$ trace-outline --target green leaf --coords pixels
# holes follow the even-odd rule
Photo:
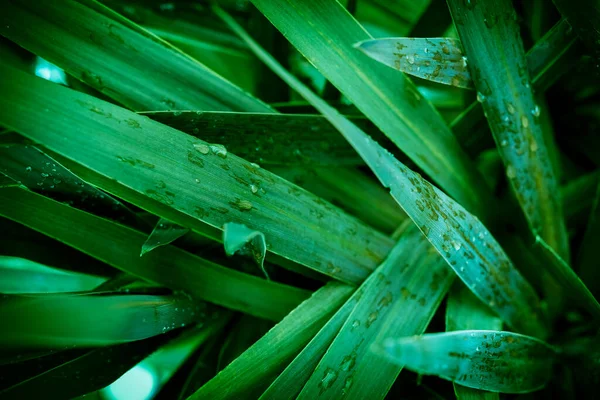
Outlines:
[[[450,0],[448,3],[472,71],[478,99],[481,103],[506,169],[506,174],[521,206],[533,235],[540,234],[562,257],[569,258],[569,245],[560,198],[552,195],[558,191],[558,184],[551,164],[539,121],[540,108],[535,104],[519,29],[510,0],[500,0],[493,3],[481,2],[469,5],[457,0]]]
[[[268,280],[269,276],[264,266],[264,262],[267,246],[264,234],[261,232],[252,230],[242,224],[232,223],[226,223],[224,226],[223,240],[225,251],[228,256],[232,256],[236,253],[251,257],[264,274]]]
[[[252,0],[256,6],[310,62],[398,146],[405,153],[444,189],[468,209],[479,215],[484,215],[491,198],[481,177],[463,151],[443,120],[429,102],[423,99],[412,82],[396,72],[370,59],[354,48],[352,44],[372,38],[367,31],[335,0],[322,1],[312,0],[299,2],[289,0],[275,3],[268,0]]]
[[[278,63],[249,37],[237,23],[220,11],[221,16],[248,44],[261,60],[277,73],[280,77],[314,106],[334,125],[356,150],[390,193],[466,285],[481,300],[488,305],[511,326],[530,334],[543,337],[547,336],[547,329],[541,310],[539,299],[534,290],[515,268],[496,240],[491,236],[485,226],[474,216],[470,214],[460,205],[420,176],[406,167],[354,125],[312,92]]]
[[[263,232],[274,253],[344,281],[356,283],[362,282],[393,245],[391,240],[318,198],[280,178],[227,152],[222,146],[211,145],[134,113],[84,94],[27,75],[18,71],[0,66],[4,78],[0,83],[0,90],[7,94],[0,99],[0,121],[16,129],[26,136],[41,143],[51,150],[80,164],[98,176],[94,184],[115,195],[173,222],[219,240],[218,230],[227,222],[242,223]],[[259,188],[256,193],[252,191],[252,184]],[[97,143],[102,143],[102,150],[98,149]]]
[[[534,338],[509,332],[486,330],[467,330],[402,338],[388,339],[383,346],[383,353],[394,362],[418,373],[428,375],[436,375],[444,379],[450,380],[465,386],[497,392],[510,393],[526,393],[541,389],[552,376],[552,367],[556,357],[554,350],[544,342]]]
[[[596,251],[600,242],[600,183],[597,188],[594,202],[589,217],[585,233],[581,243],[577,259],[577,264],[579,273],[582,279],[588,286],[591,292],[597,296],[600,295],[600,280],[598,275],[597,260],[597,255]]]
[[[353,296],[357,303],[333,342],[321,360],[297,399],[336,399],[344,397],[355,398],[383,399],[401,371],[401,366],[377,355],[371,351],[372,344],[384,338],[423,333],[454,279],[454,275],[439,255],[431,250],[431,245],[423,236],[413,224],[402,236],[388,257],[357,291]]]
[[[538,93],[542,93],[564,73],[568,67],[575,63],[580,52],[576,43],[577,37],[571,33],[570,25],[563,19],[557,23],[527,53],[527,65],[531,79],[531,84]],[[452,132],[468,153],[474,155],[489,145],[493,145],[492,137],[488,133],[488,128],[480,102],[474,101],[469,107],[451,123]]]
[[[540,252],[545,262],[541,263],[542,267],[563,287],[565,295],[569,297],[588,311],[592,316],[596,320],[600,318],[600,305],[594,296],[573,270],[540,236],[536,236],[536,242],[537,248]]]
[[[189,232],[189,228],[182,227],[165,219],[161,218],[157,223],[151,233],[142,246],[140,256],[142,256],[148,252],[160,246],[167,245]]]
[[[0,147],[0,171],[31,190],[58,201],[66,202],[73,207],[135,226],[146,226],[133,212],[117,199],[85,182],[62,165],[56,160],[35,146],[25,145],[7,145]]]
[[[330,283],[315,292],[309,299],[302,303],[264,336],[211,380],[188,398],[192,400],[203,399],[251,398],[259,395],[327,322],[335,312],[348,298],[355,288],[338,283]]]
[[[0,342],[4,348],[56,348],[72,346],[87,347],[105,346],[148,338],[185,325],[202,321],[206,311],[213,309],[205,303],[198,303],[181,296],[129,295],[99,295],[93,294],[55,294],[31,296],[20,295],[6,296],[0,303],[0,316],[5,326],[0,334]]]
[[[91,290],[107,279],[100,277],[62,270],[50,267],[28,260],[16,257],[0,256],[0,274],[3,278],[0,281],[0,293],[10,294],[15,293],[40,293],[63,292],[73,292]]]
[[[198,62],[149,32],[102,5],[92,0],[69,1],[62,0],[41,4],[34,1],[23,1],[6,4],[1,17],[0,34],[64,69],[73,76],[124,105],[135,110],[167,110],[171,109],[188,110],[222,110],[268,112],[269,107],[211,71]],[[49,36],[55,40],[46,40]]]
[[[485,305],[477,298],[460,282],[456,282],[450,292],[449,295],[446,308],[446,331],[476,330],[502,330],[502,321]],[[499,394],[468,387],[456,383],[453,383],[457,400],[499,400]]]
[[[469,70],[467,66],[467,60],[462,51],[460,41],[450,38],[390,38],[367,40],[355,44],[356,47],[370,57],[385,65],[413,76],[448,85],[470,89],[474,89]]]
[[[363,164],[362,160],[326,119],[319,115],[264,113],[256,113],[212,112],[177,111],[173,112],[145,112],[140,114],[211,143],[222,143],[233,153],[246,160],[264,165],[354,166]],[[386,144],[390,143],[388,139],[364,117],[353,117],[352,120]]]
[[[223,267],[172,246],[162,246],[143,257],[139,257],[139,250],[146,239],[146,235],[135,230],[69,207],[30,192],[14,188],[0,190],[0,215],[8,218],[41,232],[105,262],[125,272],[176,290],[182,290],[197,298],[202,299],[256,316],[277,321],[287,314],[310,294],[307,291],[265,280]]]
[[[553,2],[560,12],[569,22],[573,27],[587,48],[591,51],[595,58],[597,63],[600,58],[600,8],[595,0],[585,0],[576,2],[572,2],[564,0],[553,0]]]

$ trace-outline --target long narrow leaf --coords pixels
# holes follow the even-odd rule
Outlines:
[[[384,354],[396,363],[421,374],[434,375],[469,387],[507,393],[525,393],[541,389],[551,377],[553,363],[556,359],[556,354],[552,348],[544,342],[534,338],[509,332],[486,330],[469,330],[394,339],[389,339],[383,347]]]
[[[469,5],[457,0],[449,0],[448,3],[472,71],[478,99],[483,108],[506,169],[506,173],[528,222],[533,235],[539,234],[564,258],[569,259],[569,247],[560,198],[554,195],[558,190],[558,185],[549,157],[539,121],[540,108],[535,104],[518,24],[513,17],[515,12],[510,1],[481,2]]]
[[[331,0],[324,1],[310,0],[300,2],[290,0],[275,2],[268,0],[252,0],[256,6],[313,65],[346,96],[401,149],[445,190],[468,209],[478,215],[484,215],[491,198],[480,176],[451,133],[446,124],[429,102],[420,95],[411,81],[369,58],[353,47],[354,43],[371,38],[367,32],[337,1]]]
[[[236,399],[242,397],[249,398],[256,397],[274,380],[277,375],[300,351],[325,324],[334,313],[352,294],[354,288],[337,283],[330,283],[313,294],[313,296],[301,304],[257,342],[210,381],[192,395],[189,400],[206,399]]]
[[[547,328],[541,312],[539,299],[534,290],[515,268],[496,240],[491,236],[483,224],[460,205],[420,176],[406,167],[354,125],[312,92],[278,63],[249,37],[245,31],[232,19],[220,11],[221,16],[248,44],[258,57],[277,73],[280,77],[313,105],[332,123],[357,151],[377,176],[384,187],[390,189],[390,193],[466,285],[478,298],[488,305],[510,325],[527,333],[543,337],[547,335]]]
[[[189,229],[180,226],[165,219],[161,218],[156,224],[153,230],[142,246],[140,256],[142,256],[148,252],[160,246],[167,245],[189,232]]]
[[[398,242],[388,257],[359,289],[355,296],[360,296],[355,307],[297,399],[337,399],[343,397],[357,399],[383,399],[401,371],[401,366],[377,355],[371,351],[371,345],[382,338],[418,334],[423,333],[454,278],[452,272],[438,254],[431,251],[431,245],[423,236],[415,226],[411,225]]]
[[[182,290],[195,297],[271,320],[279,320],[309,295],[307,291],[275,283],[220,266],[172,246],[162,246],[143,257],[139,257],[139,250],[146,239],[146,235],[134,230],[115,223],[69,207],[30,192],[15,188],[0,189],[0,215],[9,218],[59,240],[128,273],[173,289]]]
[[[600,281],[599,270],[597,267],[597,255],[596,251],[600,242],[600,183],[597,188],[593,205],[589,217],[585,233],[581,243],[577,259],[577,267],[582,279],[587,285],[592,293],[596,296],[600,296]]]
[[[0,100],[0,122],[13,127],[31,139],[105,177],[110,177],[100,187],[153,213],[201,233],[206,231],[206,223],[213,229],[221,229],[225,222],[237,222],[263,231],[272,252],[344,281],[357,283],[364,279],[390,249],[392,241],[311,194],[270,173],[231,154],[222,146],[209,144],[119,107],[5,67],[0,67],[4,78],[0,83],[0,90],[5,94]],[[104,144],[101,151],[95,144],[100,141]]]

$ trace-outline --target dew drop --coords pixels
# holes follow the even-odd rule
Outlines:
[[[415,63],[415,59],[414,55],[408,55],[407,58],[407,62],[412,65]]]
[[[428,48],[424,48],[424,53],[428,53],[429,52]]]
[[[196,150],[202,154],[206,155],[207,154],[210,152],[210,149],[208,145],[202,143],[198,143],[193,145]]]
[[[251,166],[258,169],[259,168],[260,168],[259,164],[255,163],[250,163]]]
[[[255,184],[251,184],[250,186],[251,192],[255,194],[256,193],[257,193],[259,189],[258,188]]]
[[[508,113],[512,115],[513,114],[515,113],[515,109],[513,104],[509,102],[507,104],[507,109]]]
[[[213,153],[222,158],[226,158],[227,156],[227,150],[224,145],[218,144],[211,144],[210,147],[210,149]]]
[[[453,242],[453,246],[456,251],[460,250],[462,246],[460,242]]]
[[[526,115],[522,115],[521,118],[521,122],[524,128],[527,128],[529,125],[529,121]]]
[[[508,178],[510,179],[514,179],[516,176],[516,169],[511,165],[510,164],[507,168],[506,173]]]
[[[466,56],[462,56],[462,65],[463,67],[467,67],[467,63],[468,61]]]
[[[479,353],[480,349],[477,345],[476,350],[477,353],[478,351]]]
[[[485,102],[486,101],[486,97],[483,93],[479,92],[477,94],[477,101],[481,103]]]
[[[45,173],[41,173],[41,176],[44,178],[46,178],[50,175],[46,173]]]
[[[180,111],[174,111],[173,114],[174,116],[178,116],[182,115],[182,112]]]
[[[29,166],[24,169],[28,172],[32,171],[32,167],[30,166]]]
[[[506,147],[508,144],[507,140],[502,140],[500,144],[501,144],[502,147]]]
[[[536,106],[531,110],[531,114],[535,117],[539,117],[540,115],[540,109],[538,105],[534,105]]]
[[[532,140],[529,147],[531,152],[536,152],[538,149],[538,145],[536,141],[534,140]]]

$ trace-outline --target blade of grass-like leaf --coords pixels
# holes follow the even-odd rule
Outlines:
[[[279,320],[309,295],[307,291],[284,285],[275,283],[220,266],[172,246],[162,246],[143,257],[139,258],[139,251],[147,236],[134,230],[66,206],[33,193],[18,189],[0,189],[0,214],[63,242],[128,273],[176,290],[182,290],[195,297],[270,320]]]
[[[252,0],[258,9],[272,22],[313,65],[347,97],[401,149],[445,190],[468,209],[479,215],[484,215],[491,198],[480,176],[451,133],[446,124],[430,103],[419,94],[412,82],[388,68],[370,59],[354,48],[352,44],[371,38],[364,28],[336,1],[320,1],[314,0],[298,2],[289,0],[274,3],[268,0]]]
[[[301,304],[244,353],[230,364],[214,378],[189,397],[190,400],[203,399],[224,399],[251,398],[258,395],[274,380],[277,375],[300,351],[326,323],[335,312],[352,294],[355,288],[338,283],[330,283],[316,292],[310,298]]]
[[[182,326],[203,321],[205,313],[214,309],[205,303],[194,302],[181,296],[125,295],[105,295],[83,294],[79,295],[59,294],[32,296],[15,296],[5,297],[0,303],[0,314],[4,326],[0,335],[0,342],[4,348],[55,348],[72,346],[85,347],[92,347],[116,344],[148,338]]]
[[[0,99],[0,120],[13,127],[31,139],[103,176],[104,181],[98,186],[153,213],[201,233],[206,233],[208,226],[214,233],[207,233],[218,240],[215,230],[227,222],[236,222],[260,229],[265,235],[272,252],[344,281],[356,283],[362,281],[385,255],[392,245],[391,240],[307,192],[274,175],[231,154],[222,146],[211,145],[134,113],[84,94],[29,76],[18,71],[0,66],[4,78],[0,83],[0,90],[7,94]],[[252,185],[258,186],[258,191],[252,191]],[[102,149],[97,146],[101,141]]]
[[[224,224],[224,234],[223,241],[226,253],[229,257],[236,253],[251,257],[256,264],[262,271],[267,279],[270,278],[264,266],[264,262],[267,246],[264,234],[261,232],[252,230],[242,224],[230,223]]]
[[[580,52],[576,43],[576,36],[572,34],[569,24],[564,19],[559,22],[539,40],[527,54],[527,65],[531,79],[531,84],[538,93],[544,92],[549,86],[565,72],[567,66],[574,63]],[[493,145],[493,140],[487,133],[487,126],[480,102],[473,102],[468,108],[451,123],[452,131],[469,154],[475,155],[488,145]]]
[[[160,39],[130,22],[99,3],[90,0],[74,1],[63,0],[43,3],[27,0],[6,3],[0,21],[0,34],[16,42],[25,48],[59,66],[72,75],[108,96],[133,109],[165,110],[170,109],[217,109],[253,111],[259,112],[269,110],[267,106]]]
[[[328,165],[339,166],[363,164],[362,160],[326,119],[319,115],[263,113],[253,113],[177,111],[173,112],[145,112],[140,114],[211,143],[222,143],[233,153],[251,162],[268,165]],[[363,117],[353,117],[352,120],[385,144],[391,144],[387,138]]]
[[[509,332],[486,330],[467,330],[460,331],[401,338],[387,340],[383,347],[384,354],[396,363],[421,374],[434,375],[469,387],[504,393],[525,393],[535,391],[545,386],[552,374],[552,365],[556,357],[554,350],[544,342],[534,338]]]
[[[340,398],[365,399],[383,399],[396,379],[402,367],[372,352],[371,345],[382,338],[423,333],[454,279],[453,273],[415,226],[411,224],[409,230],[404,233],[388,257],[368,279],[354,296],[360,296],[356,305],[297,399],[336,399]]]
[[[532,234],[541,236],[564,258],[569,259],[569,244],[559,197],[554,195],[558,190],[558,184],[551,164],[539,121],[540,108],[535,104],[518,24],[515,19],[515,13],[510,0],[499,0],[492,3],[468,3],[461,0],[447,0],[467,57],[477,91],[477,98],[482,106],[506,169],[506,174],[529,224]]]
[[[543,337],[547,335],[547,328],[541,312],[539,300],[534,290],[515,268],[503,250],[481,222],[448,196],[401,163],[358,128],[312,92],[278,63],[249,37],[239,25],[221,10],[219,14],[248,44],[258,57],[277,73],[287,83],[321,112],[340,132],[363,158],[384,186],[389,189],[392,196],[404,210],[467,286],[481,300],[488,305],[511,326],[530,334]]]
[[[600,242],[600,183],[597,188],[594,203],[588,219],[586,230],[579,249],[577,260],[578,271],[582,279],[587,285],[592,293],[596,296],[600,296],[600,279],[597,259],[598,259],[596,251]]]
[[[0,276],[2,276],[2,280],[0,280],[0,293],[10,294],[13,293],[38,293],[61,292],[73,292],[90,290],[96,287],[106,280],[105,278],[84,274],[62,270],[50,267],[28,260],[16,257],[0,256]]]
[[[569,182],[561,188],[561,194],[566,216],[570,225],[574,225],[579,221],[585,221],[589,216],[589,212],[592,205],[599,182],[600,174],[596,171],[591,173],[587,174]]]
[[[178,225],[168,220],[161,218],[157,223],[151,233],[142,246],[140,256],[142,256],[148,252],[160,246],[167,245],[189,232],[189,229]]]
[[[447,303],[446,312],[446,331],[475,330],[502,330],[502,321],[486,306],[477,298],[460,282],[456,282],[450,292]],[[457,400],[475,400],[479,399],[488,400],[499,400],[499,394],[472,388],[455,383],[453,383]]]
[[[591,314],[594,319],[600,319],[600,304],[586,286],[571,268],[540,236],[536,236],[536,243],[540,252],[543,257],[545,262],[541,263],[548,273],[555,279],[557,283],[563,287],[565,295],[571,298],[577,303],[583,307]]]
[[[26,145],[9,145],[0,147],[0,171],[9,176],[31,190],[42,194],[58,201],[63,201],[76,208],[136,226],[145,226],[135,214],[118,200],[82,180],[46,153],[34,146]]]
[[[0,174],[0,188],[8,187],[12,187],[19,186],[19,183],[7,176],[1,173]]]
[[[356,43],[354,46],[378,62],[402,72],[435,82],[458,87],[470,89],[474,88],[466,61],[461,48],[460,41],[452,38],[389,38],[368,40]]]

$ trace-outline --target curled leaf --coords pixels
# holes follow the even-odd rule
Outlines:
[[[261,269],[268,280],[269,276],[264,266],[264,261],[267,248],[264,233],[252,230],[243,224],[233,223],[226,223],[224,226],[223,239],[226,255],[231,256],[237,253],[241,255],[249,256]]]

